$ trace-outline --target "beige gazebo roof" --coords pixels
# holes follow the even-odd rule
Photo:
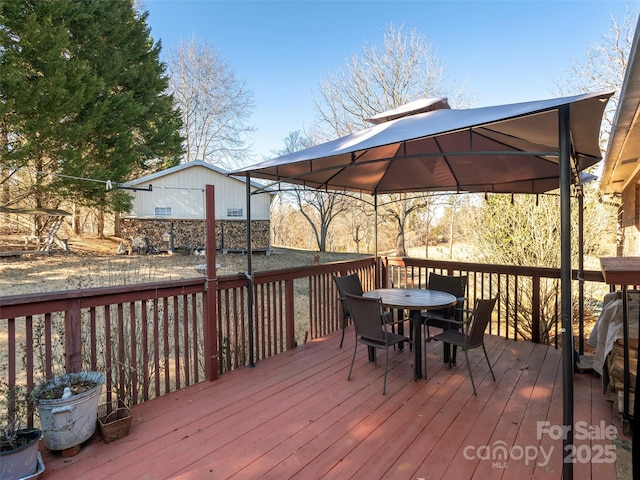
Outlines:
[[[578,172],[598,162],[601,158],[598,136],[605,106],[613,92],[597,92],[568,97],[472,109],[449,109],[440,101],[440,108],[389,120],[338,139],[247,167],[232,174],[249,173],[252,178],[305,185],[310,188],[361,192],[373,194],[425,191],[448,191],[526,193],[539,193],[559,188],[559,152],[560,146],[559,111],[566,108],[569,115],[569,132],[573,179],[577,178]],[[394,111],[375,116],[394,118]]]

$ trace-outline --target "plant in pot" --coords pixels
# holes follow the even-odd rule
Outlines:
[[[61,375],[38,385],[32,392],[32,398],[37,407],[46,448],[50,450],[59,450],[68,455],[73,455],[79,451],[79,446],[95,433],[98,403],[105,378],[103,373],[97,372],[84,371]]]
[[[39,442],[42,433],[40,429],[26,427],[26,420],[29,406],[28,398],[24,389],[17,387],[9,388],[6,382],[0,382],[0,479],[5,480],[13,480],[29,478],[33,478],[41,473],[45,468],[38,450]]]

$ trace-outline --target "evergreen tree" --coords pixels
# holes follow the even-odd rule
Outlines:
[[[45,172],[34,176],[31,192],[36,207],[55,206],[61,199],[70,198],[84,205],[110,210],[124,210],[127,197],[116,191],[107,191],[104,183],[77,180],[83,178],[116,182],[126,181],[137,175],[177,164],[182,153],[181,123],[179,111],[173,107],[172,97],[166,93],[168,83],[164,65],[159,61],[160,43],[153,43],[146,21],[147,13],[137,14],[130,0],[107,2],[99,0],[17,0],[0,4],[0,91],[2,123],[6,128],[7,145],[2,154],[2,164],[15,168],[28,166],[30,171]]]
[[[66,2],[42,2],[35,0],[3,2],[0,10],[0,25],[2,29],[0,40],[0,112],[2,116],[3,138],[2,164],[8,168],[3,175],[3,183],[7,178],[20,179],[22,196],[31,198],[30,205],[39,208],[56,206],[55,193],[50,188],[51,178],[34,172],[58,172],[61,164],[80,158],[79,151],[69,146],[78,144],[83,134],[82,127],[77,120],[77,114],[86,102],[85,97],[96,92],[96,80],[87,66],[70,60],[68,19],[72,17],[73,4]],[[27,174],[19,174],[21,167],[29,167]]]

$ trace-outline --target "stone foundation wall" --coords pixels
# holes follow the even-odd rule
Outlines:
[[[129,251],[133,238],[138,236],[147,237],[151,247],[158,251],[168,251],[171,247],[171,235],[173,231],[173,251],[190,251],[204,249],[206,245],[205,230],[205,222],[201,220],[180,220],[120,218],[120,235]],[[216,220],[216,245],[218,250],[246,250],[246,221]],[[256,220],[251,222],[252,228],[252,249],[257,250],[266,250],[270,248],[270,222],[265,220]]]

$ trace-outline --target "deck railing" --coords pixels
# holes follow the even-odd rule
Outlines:
[[[498,297],[498,302],[488,329],[490,333],[515,340],[528,340],[538,343],[551,343],[558,347],[560,323],[560,269],[498,265],[408,258],[387,258],[382,263],[382,282],[384,286],[395,287],[427,288],[429,274],[433,272],[444,275],[468,275],[467,307],[472,307],[476,299]],[[577,340],[576,348],[583,354],[585,340],[584,319],[592,317],[597,313],[594,309],[609,289],[600,271],[584,271],[581,275],[576,271],[572,271],[573,314]]]
[[[359,272],[365,291],[379,285],[425,288],[429,272],[469,275],[469,303],[476,298],[499,295],[500,304],[491,327],[492,333],[517,340],[524,338],[519,323],[531,324],[533,341],[540,341],[542,331],[549,332],[548,325],[541,329],[541,318],[556,320],[551,329],[557,329],[557,303],[559,270],[399,258],[381,259],[379,271],[372,257],[359,260],[254,273],[254,313],[249,315],[247,288],[249,281],[245,275],[229,275],[207,280],[203,278],[40,294],[0,297],[0,376],[9,388],[20,386],[29,391],[40,381],[66,371],[99,370],[106,373],[106,393],[120,396],[133,405],[249,364],[249,323],[252,318],[254,360],[258,361],[295,347],[298,343],[325,336],[341,328],[341,310],[332,276]],[[593,271],[582,274],[594,299],[600,299],[607,288],[600,273]],[[215,370],[207,369],[206,344],[212,344]],[[207,312],[207,294],[216,295],[215,312]]]
[[[255,273],[253,277],[254,289],[253,329],[255,362],[295,347],[298,343],[328,335],[341,327],[341,312],[332,276],[358,272],[366,289],[374,288],[375,276],[375,261],[371,258],[306,267],[300,267]],[[220,276],[217,281],[218,297],[218,337],[220,372],[229,370],[249,364],[249,317],[247,297],[247,278],[243,275]]]
[[[203,380],[202,332],[205,283],[204,279],[179,280],[118,287],[108,287],[49,293],[0,297],[0,378],[4,379],[5,388],[23,387],[28,392],[41,381],[63,373],[84,370],[97,370],[105,372],[107,396],[117,395],[133,405]]]

